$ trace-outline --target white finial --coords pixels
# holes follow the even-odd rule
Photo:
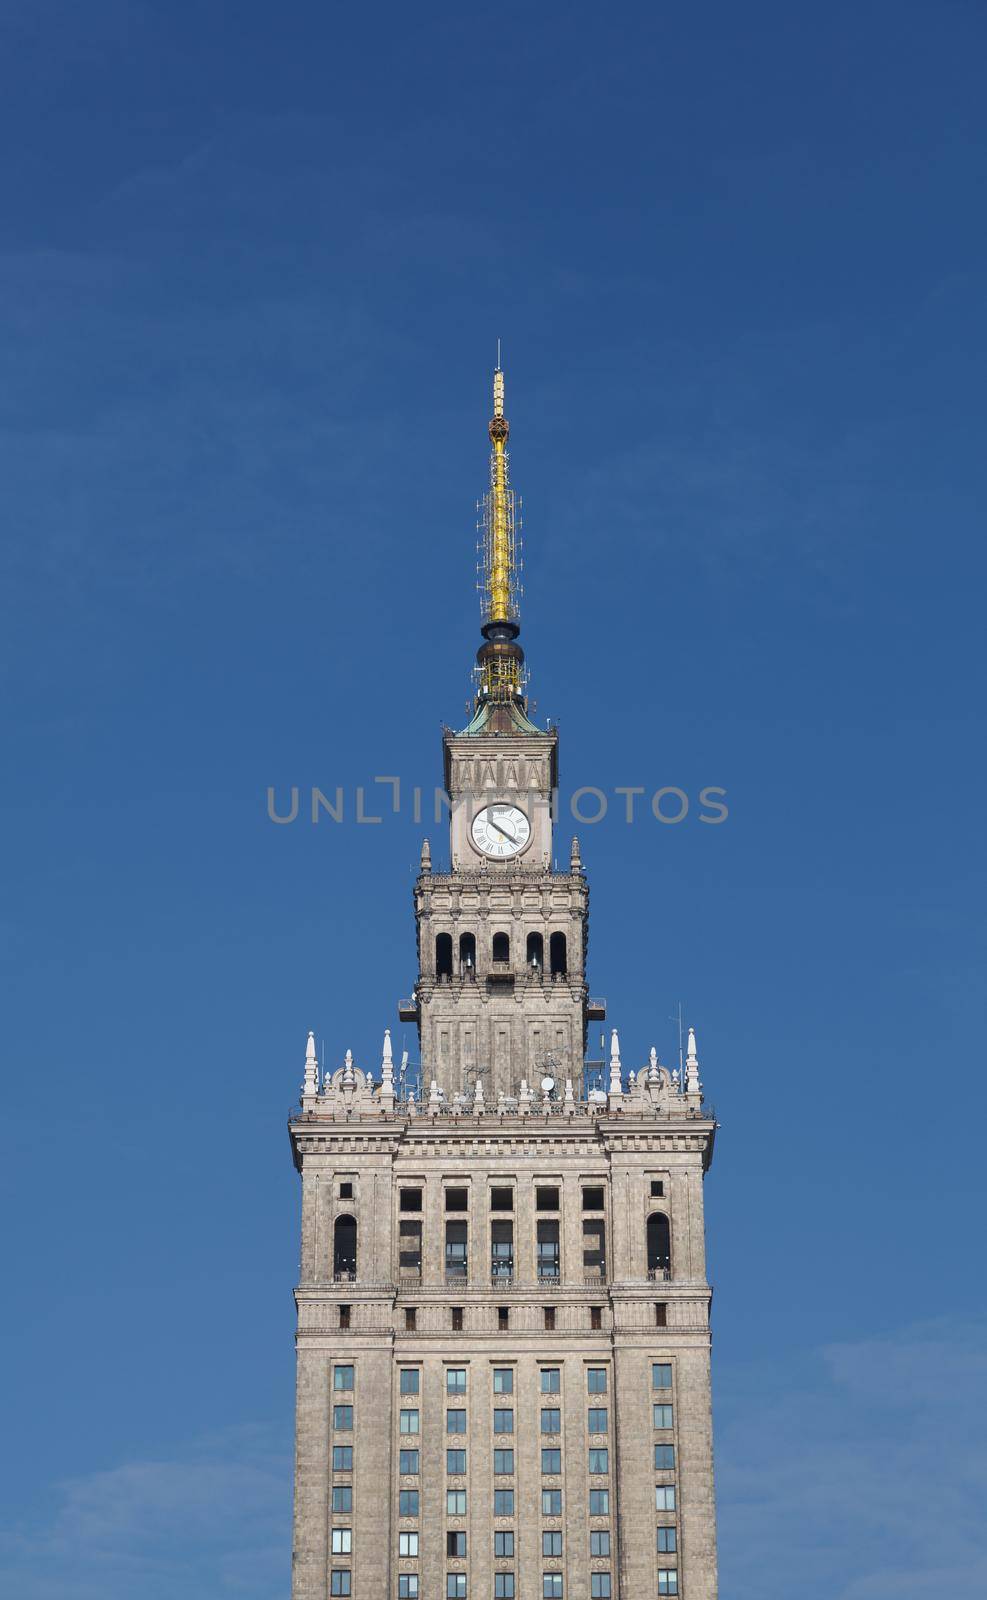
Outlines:
[[[573,1084],[571,1078],[565,1079],[564,1100],[566,1106],[574,1105],[574,1097]]]
[[[342,1082],[344,1086],[351,1087],[355,1085],[355,1076],[352,1051],[348,1048],[345,1053]]]
[[[699,1063],[697,1051],[695,1030],[691,1026],[688,1030],[685,1089],[687,1094],[699,1096],[703,1090],[699,1074]]]
[[[431,854],[429,841],[426,837],[422,843],[420,859],[420,870],[422,874],[431,873]]]
[[[652,1046],[650,1052],[649,1061],[648,1076],[649,1082],[657,1082],[659,1077],[658,1068],[658,1061],[656,1048]]]
[[[483,1092],[482,1075],[477,1075],[474,1094],[474,1106],[477,1111],[484,1109],[484,1097]]]
[[[310,1030],[308,1034],[302,1093],[304,1101],[316,1097],[319,1091],[319,1073],[314,1032]]]
[[[430,1108],[438,1109],[441,1104],[441,1099],[436,1079],[431,1079],[430,1084],[429,1099],[428,1103]]]
[[[394,1095],[393,1070],[393,1063],[390,1030],[385,1028],[382,1055],[381,1084],[381,1098],[393,1099]]]
[[[609,1091],[610,1097],[618,1097],[622,1095],[620,1050],[618,1033],[615,1027],[611,1034]]]

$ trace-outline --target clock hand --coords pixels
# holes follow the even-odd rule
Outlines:
[[[508,832],[495,821],[494,821],[492,814],[489,819],[490,825],[511,843],[516,843],[516,834],[512,834]]]

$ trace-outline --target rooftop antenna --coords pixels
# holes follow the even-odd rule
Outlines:
[[[677,1014],[669,1019],[677,1022],[678,1032],[678,1045],[679,1063],[680,1081],[683,1081],[684,1065],[683,1032],[683,1020],[682,1005],[679,1001],[677,1008]]]
[[[497,343],[497,368],[501,369],[501,340],[498,336]]]

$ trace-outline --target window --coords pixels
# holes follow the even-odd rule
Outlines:
[[[494,1489],[494,1517],[514,1517],[514,1489]]]
[[[455,1558],[465,1558],[467,1549],[465,1531],[449,1530],[446,1535],[446,1550],[447,1556]]]
[[[419,1581],[418,1574],[412,1573],[398,1575],[398,1594],[399,1600],[418,1600],[419,1592]]]
[[[508,963],[510,959],[510,942],[509,935],[503,932],[493,934],[492,945],[492,958],[495,963]]]
[[[513,1572],[499,1572],[494,1574],[494,1592],[495,1600],[512,1600],[515,1595],[515,1578]]]
[[[399,1516],[404,1517],[419,1517],[419,1490],[399,1490]]]
[[[341,1446],[333,1446],[333,1471],[352,1471],[353,1459],[353,1446]]]
[[[657,1553],[677,1553],[677,1541],[676,1528],[672,1526],[659,1526],[657,1530]]]
[[[608,1450],[604,1448],[590,1448],[589,1453],[589,1473],[594,1474],[604,1474],[608,1472]]]
[[[399,1224],[399,1266],[401,1274],[406,1278],[417,1278],[421,1276],[422,1247],[422,1222],[418,1219],[400,1219]]]
[[[514,1557],[514,1531],[496,1531],[494,1535],[494,1558]]]
[[[354,1368],[350,1365],[345,1366],[335,1366],[333,1370],[333,1387],[335,1391],[352,1391],[354,1387]]]
[[[467,1580],[465,1574],[457,1573],[449,1573],[447,1577],[446,1595],[448,1600],[460,1600],[467,1595]]]
[[[498,1327],[498,1331],[507,1331],[509,1328],[509,1307],[500,1305],[497,1309]]]
[[[546,1516],[561,1517],[562,1513],[562,1491],[558,1489],[543,1489],[541,1493],[542,1503],[542,1514]]]
[[[611,1576],[609,1572],[592,1572],[590,1594],[593,1600],[610,1600],[611,1594]]]
[[[436,936],[435,945],[435,966],[436,976],[439,978],[452,976],[452,936],[448,933],[440,933]]]
[[[608,1424],[608,1412],[606,1407],[593,1407],[588,1409],[588,1431],[592,1434],[602,1434],[607,1432]]]
[[[544,970],[544,946],[543,935],[538,931],[528,933],[526,941],[526,963],[528,967],[537,971]]]
[[[675,1511],[675,1487],[671,1485],[658,1485],[656,1489],[656,1511]]]
[[[490,1192],[490,1209],[498,1211],[512,1211],[514,1207],[514,1192],[512,1187],[493,1187]]]
[[[675,1465],[674,1444],[657,1444],[654,1448],[654,1464],[655,1470],[673,1470]]]
[[[514,1260],[513,1237],[513,1220],[494,1220],[491,1225],[491,1274],[493,1279],[513,1277]]]
[[[678,1595],[678,1574],[676,1569],[658,1569],[658,1595]]]
[[[466,1380],[467,1376],[465,1368],[456,1368],[448,1367],[446,1371],[446,1393],[454,1395],[466,1394]]]
[[[514,1473],[514,1449],[496,1449],[493,1453],[493,1470],[495,1475],[509,1475]]]
[[[609,1489],[589,1489],[589,1515],[594,1516],[609,1516]]]
[[[544,1309],[544,1324],[546,1331],[554,1331],[556,1327],[556,1307],[547,1305]]]
[[[562,1574],[557,1572],[543,1573],[543,1585],[542,1594],[545,1600],[559,1600],[563,1595]]]
[[[562,1555],[562,1531],[542,1531],[542,1555],[554,1557]]]
[[[605,1249],[605,1227],[603,1218],[588,1218],[583,1220],[583,1257],[584,1275],[591,1278],[604,1278],[606,1272]]]
[[[493,1372],[493,1393],[498,1394],[512,1394],[514,1390],[514,1368],[495,1368]]]
[[[608,1530],[595,1530],[590,1533],[590,1553],[592,1557],[608,1557],[610,1553],[610,1534]]]
[[[514,1430],[514,1409],[499,1408],[494,1410],[494,1434],[512,1434]]]
[[[417,1475],[419,1471],[419,1449],[402,1449],[399,1453],[399,1475]]]
[[[468,1205],[469,1191],[467,1187],[455,1186],[445,1187],[445,1211],[450,1212],[468,1211]]]
[[[416,1331],[417,1319],[416,1308],[406,1306],[404,1315],[405,1317],[405,1331]]]
[[[540,1373],[540,1387],[542,1393],[560,1393],[560,1368],[542,1367]]]
[[[402,1395],[418,1394],[420,1390],[420,1373],[418,1369],[401,1369],[400,1374],[400,1391]]]
[[[451,1221],[446,1223],[445,1238],[445,1266],[447,1278],[467,1278],[467,1258],[468,1230],[466,1221]]]
[[[584,1211],[599,1211],[604,1209],[604,1187],[584,1187],[582,1194],[582,1207]]]
[[[559,1408],[541,1408],[540,1421],[540,1430],[542,1434],[557,1434],[561,1432],[561,1412]]]
[[[353,1407],[349,1405],[334,1405],[333,1410],[333,1428],[338,1431],[353,1431]]]
[[[351,1323],[351,1307],[347,1304],[340,1304],[338,1308],[339,1325],[340,1329],[346,1330],[350,1329]]]
[[[651,1180],[650,1187],[650,1192],[652,1197],[660,1198],[664,1196],[664,1184],[662,1180]]]
[[[655,1302],[655,1325],[662,1328],[667,1327],[667,1303],[661,1302]]]
[[[467,1453],[465,1449],[446,1449],[447,1475],[465,1475],[467,1464]]]
[[[536,1192],[536,1210],[559,1210],[559,1187],[537,1187]]]
[[[653,1426],[662,1430],[673,1427],[673,1407],[669,1404],[653,1404]]]
[[[350,1554],[352,1550],[352,1532],[350,1528],[333,1528],[331,1534],[331,1554]]]
[[[588,1368],[587,1373],[587,1386],[589,1394],[607,1393],[607,1368]]]
[[[446,1490],[447,1514],[451,1516],[466,1516],[467,1500],[466,1491],[460,1489]]]
[[[460,935],[459,948],[460,971],[462,975],[468,976],[475,973],[476,963],[476,944],[475,935],[469,931]]]
[[[419,1535],[417,1531],[399,1533],[399,1557],[417,1557],[419,1553]]]
[[[353,1185],[352,1181],[341,1181],[339,1187],[339,1199],[353,1199]]]
[[[401,1187],[399,1191],[399,1210],[410,1212],[420,1212],[422,1208],[422,1187]]]
[[[466,1430],[466,1409],[449,1409],[446,1413],[446,1432],[452,1434],[464,1434]]]
[[[657,1390],[667,1390],[672,1388],[672,1367],[670,1363],[653,1363],[652,1368],[652,1378],[653,1388]]]
[[[598,1331],[602,1329],[602,1307],[598,1306],[592,1306],[590,1310],[590,1325],[592,1330]]]
[[[331,1510],[336,1513],[348,1513],[352,1511],[352,1485],[333,1485],[332,1492]]]
[[[330,1596],[351,1596],[351,1569],[334,1569],[331,1573]]]
[[[413,1435],[420,1433],[420,1412],[416,1409],[401,1409],[399,1419],[399,1427],[401,1435]]]
[[[356,1274],[357,1254],[357,1225],[355,1217],[349,1214],[342,1214],[335,1219],[333,1239],[333,1273],[336,1278],[352,1278]]]
[[[451,1323],[452,1331],[463,1331],[463,1307],[451,1307]]]
[[[567,971],[567,961],[566,938],[565,934],[561,932],[555,932],[550,935],[550,963],[552,975],[564,976]]]
[[[668,1216],[663,1213],[655,1212],[650,1215],[647,1222],[647,1262],[649,1273],[666,1275],[670,1267],[670,1229]]]
[[[548,1448],[541,1451],[541,1469],[543,1474],[559,1474],[561,1470],[561,1450],[553,1448]]]

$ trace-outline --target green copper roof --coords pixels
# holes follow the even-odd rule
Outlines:
[[[479,703],[470,723],[459,732],[465,736],[485,735],[501,733],[516,733],[548,738],[548,733],[532,722],[521,704],[513,700],[508,702],[485,699]]]

